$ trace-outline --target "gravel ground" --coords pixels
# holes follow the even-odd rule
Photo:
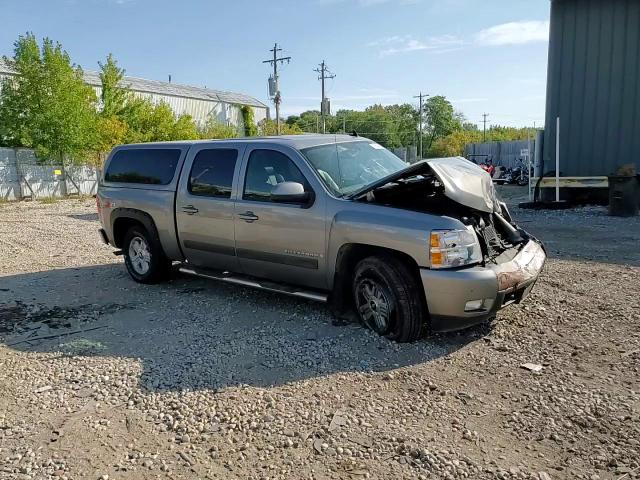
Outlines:
[[[523,226],[545,241],[552,257],[527,301],[502,311],[494,326],[431,337],[410,345],[393,344],[354,324],[336,325],[324,305],[183,276],[159,286],[141,286],[129,280],[121,260],[98,240],[94,200],[0,204],[0,479],[300,478],[365,478],[640,479],[640,218],[612,219],[599,207],[550,212],[512,210]],[[543,366],[538,373],[520,367],[527,362]],[[516,198],[522,190],[505,190],[507,198]]]

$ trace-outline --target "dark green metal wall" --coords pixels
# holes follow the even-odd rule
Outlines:
[[[640,174],[640,0],[552,0],[548,68],[545,129],[543,156],[545,174],[555,169],[556,117],[560,116],[560,170],[562,176],[602,176],[614,172],[619,165],[634,163]]]

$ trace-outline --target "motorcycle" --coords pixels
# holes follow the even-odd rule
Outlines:
[[[519,165],[507,171],[505,178],[505,182],[509,184],[516,184],[520,186],[528,185],[529,181],[528,170],[524,165]]]

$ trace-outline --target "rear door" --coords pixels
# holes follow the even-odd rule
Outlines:
[[[235,251],[234,210],[235,196],[234,186],[237,182],[241,160],[245,147],[242,143],[223,142],[219,144],[210,144],[196,145],[189,150],[180,180],[176,200],[176,217],[178,234],[181,247],[188,262],[200,266],[238,272],[239,266]]]
[[[326,288],[325,227],[325,197],[318,182],[298,152],[285,146],[273,144],[265,145],[255,144],[249,146],[245,154],[236,203],[236,251],[244,273],[273,280],[318,288]],[[293,181],[303,184],[306,191],[314,192],[315,200],[310,204],[291,204],[274,202],[270,198],[270,192],[274,185],[284,181]]]

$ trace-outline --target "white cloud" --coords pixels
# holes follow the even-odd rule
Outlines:
[[[490,46],[513,45],[537,42],[548,41],[549,31],[549,20],[544,21],[522,21],[512,22],[496,25],[480,31],[475,35],[475,40],[477,44],[484,46]]]
[[[453,35],[444,35],[428,38],[423,40],[417,39],[410,35],[396,35],[372,41],[366,45],[370,47],[380,47],[379,55],[384,56],[402,53],[418,51],[429,51],[433,53],[442,53],[459,48],[464,44],[463,40]]]
[[[382,46],[397,43],[403,42],[411,39],[411,35],[395,35],[393,36],[385,37],[370,42],[366,45],[370,47]]]

